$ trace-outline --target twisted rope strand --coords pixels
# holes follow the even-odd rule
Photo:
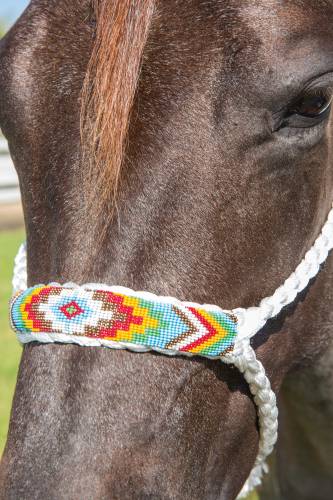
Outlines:
[[[302,292],[307,286],[312,278],[318,274],[321,264],[323,264],[327,258],[329,253],[333,248],[333,204],[320,234],[311,248],[306,254],[304,258],[293,273],[286,279],[283,285],[276,289],[272,296],[264,298],[257,307],[243,308],[234,309],[233,312],[237,316],[239,324],[239,330],[238,339],[252,338],[259,330],[261,330],[268,320],[278,315],[284,307],[294,302],[298,294]]]
[[[240,370],[249,386],[250,391],[258,408],[259,432],[259,444],[258,453],[253,467],[249,476],[237,498],[240,499],[245,497],[256,487],[261,483],[262,476],[267,470],[266,460],[272,451],[277,440],[278,418],[278,410],[275,395],[271,388],[270,382],[266,375],[265,370],[261,362],[257,360],[256,355],[252,347],[250,345],[248,338],[243,343],[241,352],[235,355],[234,353],[225,356],[224,362],[232,364]]]
[[[14,261],[14,270],[12,282],[13,289],[13,293],[15,294],[26,289],[27,287],[27,262],[26,243],[22,243],[20,247]]]

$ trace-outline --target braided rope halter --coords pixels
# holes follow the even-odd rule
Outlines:
[[[152,350],[168,355],[199,355],[214,359],[236,366],[247,381],[257,407],[260,433],[258,454],[253,468],[238,497],[243,498],[260,483],[263,473],[267,471],[266,458],[272,451],[277,440],[278,414],[275,395],[263,367],[250,344],[251,338],[262,329],[268,320],[278,315],[283,308],[292,303],[318,273],[333,246],[333,206],[320,234],[292,275],[269,297],[263,299],[257,307],[241,308],[226,312],[216,306],[182,302],[170,297],[160,297],[147,292],[135,292],[127,288],[90,283],[82,286],[69,283],[62,285],[55,283],[27,288],[26,244],[22,245],[15,259],[13,282],[14,295],[11,304],[11,324],[21,343],[37,342],[48,343],[56,342],[77,344],[81,346],[102,346],[115,349],[128,349],[135,352],[145,352]],[[115,335],[115,310],[120,311],[127,317],[122,323],[117,320],[116,331],[123,331]],[[180,333],[179,326],[191,323],[190,334]],[[141,316],[132,315],[132,311],[139,311]],[[159,324],[163,324],[163,333],[159,329]],[[84,317],[86,304],[89,311]]]

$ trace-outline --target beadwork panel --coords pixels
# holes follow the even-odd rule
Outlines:
[[[237,318],[230,313],[223,311],[208,311],[203,307],[192,307],[180,302],[170,303],[148,300],[144,298],[117,293],[107,290],[92,290],[85,288],[69,288],[58,286],[40,286],[28,289],[13,299],[11,309],[11,320],[13,328],[19,333],[41,332],[89,337],[142,345],[153,349],[160,348],[206,356],[219,356],[231,350],[237,334]]]

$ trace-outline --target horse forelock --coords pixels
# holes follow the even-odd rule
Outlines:
[[[94,203],[101,208],[106,202],[112,206],[115,202],[125,150],[130,117],[139,77],[143,52],[145,47],[153,13],[155,0],[115,0],[111,2],[106,2],[102,0],[92,0],[92,7],[96,22],[95,37],[82,91],[81,112],[81,138],[84,161],[89,163],[89,173],[86,178],[90,185],[88,192],[92,193]],[[96,187],[91,190],[91,185]]]

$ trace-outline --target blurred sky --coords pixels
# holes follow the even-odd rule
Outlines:
[[[0,0],[0,18],[1,22],[9,26],[15,22],[15,21],[23,11],[28,4],[29,4],[29,0]]]

